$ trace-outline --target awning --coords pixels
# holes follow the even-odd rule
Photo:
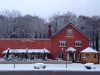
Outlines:
[[[66,51],[69,52],[75,52],[76,50],[76,49],[72,47],[68,47]]]
[[[25,52],[30,53],[50,53],[50,51],[45,48],[43,49],[27,49],[29,48],[23,49],[11,49],[9,48],[5,50],[1,53],[6,54],[8,51],[9,49],[9,53],[27,53]]]

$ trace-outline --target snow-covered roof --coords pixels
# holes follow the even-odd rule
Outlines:
[[[30,49],[29,48],[28,53],[50,53],[50,51],[44,48],[45,49]]]
[[[27,53],[25,52],[30,53],[50,53],[50,51],[44,48],[45,49],[27,49],[29,48],[23,49],[10,49],[11,48],[4,50],[2,53],[4,54],[8,52],[8,49],[10,54],[11,53]]]
[[[85,48],[85,49],[80,52],[82,53],[97,53],[99,52],[95,50],[90,47],[89,47]]]
[[[76,49],[72,47],[68,47],[66,51],[71,51],[72,52],[76,51]]]

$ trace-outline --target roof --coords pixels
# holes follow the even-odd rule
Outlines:
[[[45,49],[27,49],[29,48],[23,49],[11,49],[9,48],[5,50],[2,52],[4,54],[8,52],[9,49],[9,53],[50,53],[50,51],[44,48]]]
[[[95,51],[97,50],[90,48],[92,47],[88,47],[86,48],[80,52],[83,53],[98,53],[98,51]]]
[[[26,41],[39,40],[52,40],[49,38],[44,38],[46,39],[38,38],[0,38],[0,40],[21,40]]]
[[[72,47],[68,47],[66,51],[69,52],[69,51],[74,52],[76,51],[76,49]]]
[[[70,23],[68,24],[67,24],[59,31],[53,36],[50,38],[53,38],[54,37],[66,27],[70,25],[71,26],[74,28],[84,36],[90,40],[90,38],[83,32],[77,27],[71,23]]]

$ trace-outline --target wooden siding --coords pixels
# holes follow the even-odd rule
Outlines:
[[[85,53],[81,53],[81,62],[84,63],[93,63],[98,64],[99,62],[99,57],[98,53]],[[90,57],[85,56],[88,54],[89,56]]]

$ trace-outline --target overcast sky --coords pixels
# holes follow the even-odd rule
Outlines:
[[[99,15],[100,17],[100,0],[0,0],[0,12],[7,10],[13,11],[11,10],[17,10],[21,12],[21,13],[25,15],[26,14],[36,15],[41,17],[43,18],[47,18],[53,15],[58,13],[60,14],[67,13],[69,11],[76,14],[77,15],[84,15],[88,16]]]

